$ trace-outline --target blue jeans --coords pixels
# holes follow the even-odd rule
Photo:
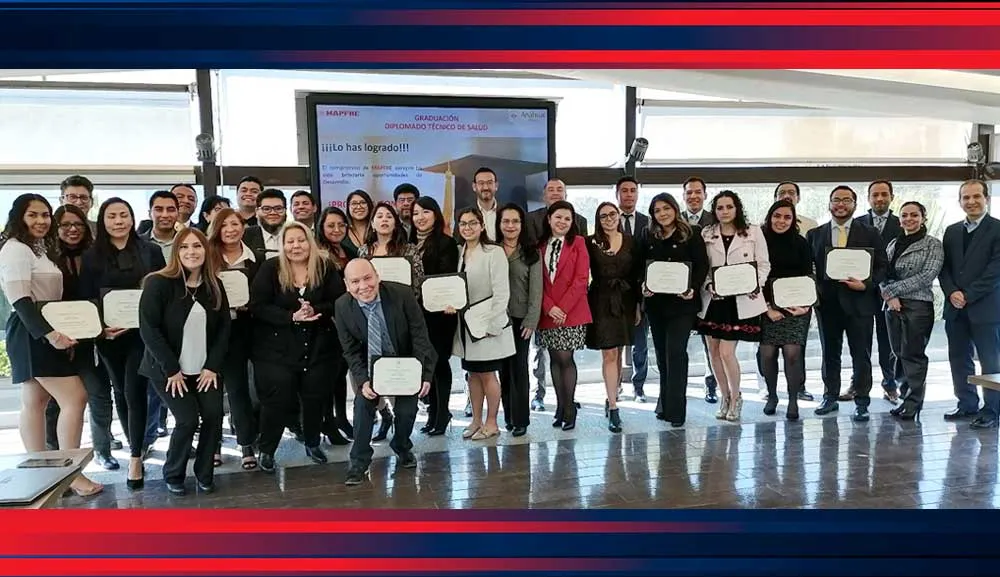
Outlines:
[[[973,357],[973,346],[978,354],[983,375],[1000,373],[1000,324],[975,324],[970,322],[966,311],[960,311],[955,319],[945,321],[945,329],[948,340],[949,360],[952,374],[954,393],[958,401],[958,409],[970,413],[979,412],[979,395],[976,387],[968,383],[968,377],[976,373]],[[984,404],[982,411],[993,417],[1000,415],[1000,391],[984,389]]]

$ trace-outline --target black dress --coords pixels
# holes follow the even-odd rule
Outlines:
[[[805,346],[812,315],[812,311],[804,315],[797,317],[773,304],[773,282],[778,279],[813,275],[813,259],[811,249],[807,241],[797,232],[793,230],[780,235],[765,233],[770,257],[770,272],[764,291],[765,298],[771,307],[784,314],[784,318],[776,322],[772,321],[765,314],[762,318],[762,333],[761,342],[766,345],[781,346],[792,344]]]
[[[716,298],[711,301],[705,315],[705,318],[698,323],[698,333],[721,340],[733,341],[756,342],[761,341],[761,323],[760,316],[740,320],[735,295],[721,298]],[[733,235],[722,235],[724,249],[727,253],[734,237]]]
[[[586,344],[589,349],[602,350],[632,345],[635,328],[636,309],[640,298],[640,259],[636,257],[633,236],[623,235],[621,248],[614,254],[599,247],[595,236],[587,237],[587,248],[590,260],[592,278],[588,292],[588,300],[593,320],[587,327]]]

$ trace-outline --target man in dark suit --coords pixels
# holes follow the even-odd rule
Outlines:
[[[335,307],[335,320],[339,337],[353,382],[360,389],[354,400],[354,423],[355,437],[350,456],[351,462],[345,482],[348,486],[361,484],[369,468],[373,453],[371,439],[379,395],[372,389],[371,372],[372,362],[379,357],[413,357],[420,361],[422,370],[420,391],[418,395],[394,397],[394,433],[390,446],[398,456],[398,464],[404,468],[415,468],[417,464],[410,438],[417,414],[417,399],[428,394],[437,356],[430,343],[423,313],[415,298],[412,288],[394,283],[382,283],[370,260],[359,258],[351,261],[345,268],[345,279],[348,293],[337,300]]]
[[[616,183],[616,197],[621,215],[621,223],[625,235],[637,238],[635,247],[640,245],[649,227],[649,217],[636,210],[639,185],[637,180],[631,176],[622,176]],[[645,403],[644,386],[648,372],[648,319],[644,313],[640,322],[635,328],[631,350],[632,381],[635,401],[641,403]]]
[[[858,196],[850,187],[842,185],[833,189],[830,198],[831,221],[810,231],[807,236],[816,264],[818,301],[816,310],[822,349],[822,375],[824,383],[824,398],[815,411],[817,415],[825,415],[837,411],[841,385],[841,358],[844,334],[846,333],[855,379],[855,399],[856,409],[852,419],[858,422],[869,421],[870,390],[872,385],[871,355],[873,320],[880,304],[878,286],[885,278],[888,264],[884,247],[877,230],[853,218]],[[832,280],[827,277],[827,254],[833,248],[866,249],[872,254],[872,267],[867,279]]]
[[[716,222],[715,217],[711,210],[706,210],[704,206],[707,194],[707,189],[705,181],[698,177],[690,177],[682,183],[684,201],[687,209],[682,212],[681,217],[690,225],[704,228]],[[705,355],[706,372],[704,379],[706,389],[705,400],[709,403],[717,403],[717,384],[710,361],[706,339],[703,335],[701,338]]]
[[[535,244],[539,242],[543,234],[545,220],[548,207],[558,201],[566,200],[566,188],[564,182],[556,178],[548,179],[542,194],[542,199],[545,206],[530,212],[526,216],[528,230]],[[544,400],[547,374],[546,365],[546,351],[540,344],[539,335],[536,330],[530,353],[534,360],[533,367],[533,375],[536,381],[535,395],[530,408],[535,411],[545,411]],[[588,231],[588,221],[583,215],[575,214],[575,221],[579,234],[586,235]]]
[[[277,256],[281,248],[279,244],[279,233],[287,218],[287,202],[283,191],[276,189],[266,189],[257,196],[256,202],[259,226],[248,226],[244,232],[243,242],[254,252],[265,255],[267,259]]]
[[[879,230],[884,247],[902,231],[899,219],[889,208],[894,198],[894,194],[891,182],[884,180],[872,181],[868,188],[868,198],[871,209],[856,220]],[[896,360],[889,343],[885,312],[881,306],[875,314],[875,332],[878,345],[878,356],[882,377],[881,385],[884,390],[884,398],[895,405],[899,398],[897,378],[902,376],[895,374]],[[846,402],[854,398],[854,378],[852,378],[852,387],[838,399]]]
[[[984,389],[984,404],[981,410],[976,387],[969,384],[968,377],[974,373],[973,346],[978,355],[983,375],[1000,373],[1000,220],[988,215],[989,192],[987,184],[980,180],[969,180],[960,187],[959,200],[967,218],[946,228],[943,240],[945,260],[939,277],[941,288],[945,296],[944,317],[949,350],[949,358],[955,395],[958,401],[957,409],[943,416],[947,420],[972,419],[972,428],[997,428],[1000,411],[1000,392]]]

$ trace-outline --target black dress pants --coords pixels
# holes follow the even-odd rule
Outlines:
[[[901,301],[901,311],[886,311],[887,331],[898,370],[903,376],[903,403],[914,408],[922,408],[926,387],[926,380],[928,369],[928,359],[926,352],[934,324],[934,312],[933,303],[906,299]]]
[[[855,379],[855,404],[860,407],[867,407],[870,403],[870,393],[872,386],[872,373],[871,352],[874,322],[871,315],[856,315],[845,312],[836,298],[822,300],[816,310],[822,349],[822,363],[821,372],[824,385],[824,398],[836,401],[841,394],[841,356],[843,348],[843,341],[846,333]]]
[[[427,423],[435,428],[445,427],[452,417],[449,407],[453,377],[450,361],[452,354],[455,332],[457,328],[456,315],[445,315],[438,313],[431,313],[424,316],[429,330],[429,339],[437,355],[437,359],[432,378],[428,399],[427,412],[428,418]]]
[[[144,351],[144,345],[137,330],[132,330],[113,340],[98,341],[97,345],[98,353],[111,381],[113,387],[124,391],[127,408],[127,412],[122,424],[126,429],[130,447],[130,457],[141,458],[145,445],[144,440],[147,426],[148,396],[148,380],[138,372]],[[119,407],[120,415],[123,407]]]
[[[237,443],[241,446],[251,446],[258,438],[258,417],[251,396],[251,387],[248,357],[242,350],[230,350],[223,363],[221,375],[224,388],[229,400],[230,414],[233,426],[236,431]]]
[[[155,388],[175,418],[175,425],[171,435],[165,461],[163,467],[163,477],[166,482],[180,484],[184,482],[192,444],[197,431],[198,441],[193,468],[196,479],[204,485],[212,485],[214,477],[214,455],[222,439],[223,401],[223,391],[221,387],[212,388],[204,392],[197,392],[198,375],[185,376],[186,391],[183,396],[172,396],[165,390],[166,380],[154,383]]]
[[[371,462],[374,451],[371,445],[371,441],[376,411],[380,398],[371,401],[358,392],[354,400],[354,422],[355,438],[350,454],[352,466],[367,469]],[[393,397],[394,419],[393,434],[390,444],[391,449],[398,455],[403,455],[412,450],[413,443],[410,438],[417,415],[417,396]]]
[[[689,362],[688,343],[695,320],[695,315],[665,316],[657,314],[649,314],[650,328],[658,370],[660,374],[660,389],[656,412],[662,419],[672,423],[684,423],[686,419],[686,394]]]
[[[307,447],[319,447],[325,400],[331,393],[331,380],[336,372],[336,360],[308,368],[258,361],[255,365],[255,386],[260,403],[260,452],[273,455],[277,449],[283,432],[287,425],[289,416],[297,407],[301,407],[303,437]]]
[[[511,317],[511,321],[516,351],[514,355],[504,360],[499,376],[501,391],[501,401],[506,424],[513,427],[527,427],[530,423],[529,389],[530,387],[528,370],[530,341],[521,337],[523,319]]]

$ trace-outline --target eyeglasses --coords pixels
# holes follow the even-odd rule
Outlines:
[[[477,221],[459,221],[459,228],[465,228],[469,229],[474,228],[479,226],[481,224]]]
[[[89,195],[79,194],[66,194],[62,197],[68,201],[78,202],[87,201],[91,200],[93,198]]]
[[[367,203],[363,201],[355,201],[350,203],[349,202],[349,207],[352,208],[367,207]]]
[[[63,223],[59,224],[58,228],[62,230],[77,229],[82,229],[86,226],[84,223],[74,222],[69,223]]]
[[[853,204],[854,200],[851,198],[834,198],[830,200],[831,204],[839,204],[844,205]]]
[[[609,212],[610,213],[606,213],[599,215],[600,220],[605,221],[609,221],[618,216],[617,212],[613,213]]]
[[[282,213],[286,211],[286,207],[282,206],[261,206],[258,210],[265,214],[278,214]]]

